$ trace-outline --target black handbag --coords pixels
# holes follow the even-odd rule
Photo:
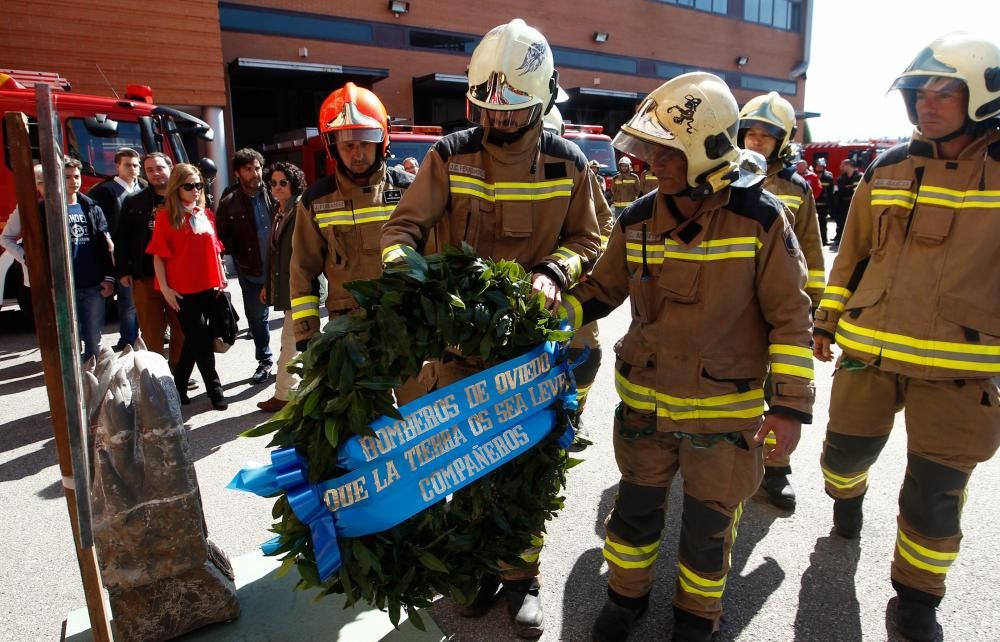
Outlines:
[[[214,300],[210,325],[214,342],[213,346],[216,353],[224,353],[235,344],[238,327],[238,322],[240,318],[231,302],[231,295],[227,292],[223,292]]]

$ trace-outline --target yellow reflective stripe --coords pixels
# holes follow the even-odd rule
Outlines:
[[[334,211],[318,213],[314,215],[314,220],[320,228],[337,225],[354,225],[353,211],[349,210]]]
[[[810,349],[798,346],[782,344],[774,344],[769,346],[769,351],[771,358],[771,374],[786,374],[812,380],[813,376],[813,356]]]
[[[806,285],[807,289],[824,289],[825,285],[825,272],[822,270],[808,270],[808,279]]]
[[[843,347],[849,347],[869,354],[890,358],[898,361],[939,368],[994,373],[1000,373],[1000,346],[993,346],[920,339],[899,334],[867,329],[849,322],[841,318],[835,335],[838,343]]]
[[[574,283],[578,280],[582,272],[582,260],[579,254],[564,246],[560,246],[554,251],[552,256],[554,256],[559,264],[566,270],[569,282]]]
[[[712,598],[722,598],[725,586],[726,580],[725,576],[718,580],[712,580],[696,574],[682,563],[678,561],[678,574],[677,578],[682,589],[686,592]]]
[[[318,306],[319,302],[319,297],[314,295],[308,295],[304,296],[298,297],[290,299],[290,302],[293,307],[298,306],[303,304],[312,303]]]
[[[489,183],[472,177],[454,174],[449,174],[450,189],[453,194],[465,194],[477,197],[489,201],[504,200],[511,201],[542,200],[560,197],[567,197],[571,195],[573,182],[572,178],[568,178],[536,182],[505,182]]]
[[[579,328],[583,319],[582,306],[578,298],[572,295],[567,294],[562,297],[563,307],[566,312],[567,318],[574,330]]]
[[[799,209],[803,201],[802,197],[793,195],[784,194],[780,194],[776,197],[783,202],[794,214]]]
[[[609,238],[608,236],[602,234],[601,237],[601,250],[604,251],[607,249]]]
[[[916,201],[916,194],[908,190],[874,188],[871,193],[871,197],[870,201],[871,205],[893,206],[893,205],[911,209]]]
[[[723,418],[753,418],[761,415],[764,410],[764,397],[762,389],[703,398],[682,398],[658,392],[650,388],[631,383],[617,369],[615,373],[616,388],[622,401],[627,405],[638,410],[647,411],[656,410],[657,416],[677,420]]]
[[[668,239],[662,244],[645,244],[646,264],[662,264],[665,258],[674,258],[684,260],[697,260],[704,261],[721,260],[737,258],[754,258],[763,243],[755,237],[736,237],[732,238],[705,241],[693,247],[685,247],[675,241]],[[628,262],[643,263],[643,243],[626,243],[626,258]]]
[[[373,207],[363,208],[355,210],[355,218],[356,224],[362,224],[376,222],[383,222],[388,220],[396,205],[382,205]]]
[[[772,430],[765,438],[764,444],[767,445],[773,445],[771,446],[777,445],[777,440],[775,435]]]
[[[396,260],[404,258],[405,255],[402,249],[403,245],[401,244],[396,244],[389,246],[382,251],[382,259],[383,263],[390,263]]]
[[[867,471],[862,472],[852,477],[845,477],[832,472],[827,468],[821,465],[821,468],[825,481],[830,485],[838,489],[844,490],[853,488],[867,481],[868,475]]]
[[[958,552],[945,552],[935,551],[920,545],[908,538],[901,530],[897,530],[897,550],[904,559],[912,565],[923,570],[937,574],[946,574],[952,562],[958,557]]]
[[[625,207],[631,204],[632,201],[617,201],[613,202],[613,207]]]
[[[319,317],[319,297],[314,295],[308,295],[290,299],[291,307],[290,311],[292,320],[314,316]]]
[[[638,547],[632,547],[614,542],[606,537],[602,555],[608,562],[620,567],[633,569],[640,568],[647,568],[653,565],[658,558],[660,542],[659,540],[651,544]]]
[[[292,320],[297,320],[302,318],[313,317],[320,317],[320,313],[317,305],[317,307],[310,309],[306,309],[294,311],[293,310],[291,316]]]
[[[917,202],[924,204],[940,205],[962,209],[973,208],[987,208],[992,209],[1000,206],[1000,190],[971,190],[961,191],[942,187],[926,185],[921,187]]]
[[[519,556],[521,559],[528,563],[533,563],[537,561],[540,555],[541,549],[540,545],[526,550],[522,552]]]
[[[845,309],[846,303],[853,293],[853,292],[845,288],[837,286],[827,285],[824,292],[818,307],[833,309],[841,312]]]

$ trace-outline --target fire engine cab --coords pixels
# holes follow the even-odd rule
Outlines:
[[[581,148],[588,161],[595,160],[599,163],[599,175],[602,179],[605,192],[610,192],[613,178],[617,172],[615,151],[612,145],[612,139],[604,133],[604,128],[600,125],[585,125],[566,122],[563,136]]]
[[[826,162],[826,168],[836,176],[839,172],[841,161],[850,158],[860,172],[864,172],[871,163],[883,152],[899,143],[901,141],[888,139],[872,139],[867,141],[847,142],[826,142],[808,143],[803,146],[803,157],[813,168],[817,159],[823,158]]]
[[[176,162],[190,162],[185,143],[193,144],[194,136],[210,141],[215,137],[212,128],[202,120],[178,110],[153,104],[152,90],[146,85],[128,85],[122,98],[87,95],[72,92],[69,83],[56,73],[30,72],[0,69],[0,116],[10,112],[22,112],[28,116],[33,158],[39,159],[35,83],[45,83],[53,87],[53,102],[60,119],[63,153],[82,162],[83,192],[108,177],[115,175],[114,154],[119,147],[130,147],[143,154],[158,150],[166,154]],[[5,161],[0,166],[0,228],[16,205],[8,136],[4,125],[0,132]]]

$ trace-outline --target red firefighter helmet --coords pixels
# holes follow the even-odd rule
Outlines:
[[[333,92],[324,100],[319,113],[319,130],[332,156],[336,141],[351,140],[358,140],[380,144],[380,158],[385,158],[389,143],[387,112],[383,104],[373,92],[348,82],[345,86]]]

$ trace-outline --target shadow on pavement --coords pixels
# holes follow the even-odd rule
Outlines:
[[[241,433],[255,426],[264,420],[248,415],[240,415],[220,414],[220,420],[188,430],[188,441],[191,449],[192,461],[197,461],[213,454],[223,444],[238,438]],[[192,408],[204,403],[206,413],[218,412],[211,409],[207,398],[192,401]],[[264,413],[252,413],[264,418],[270,418]],[[234,399],[228,399],[232,403]]]
[[[35,450],[0,464],[0,482],[4,482],[17,480],[34,475],[49,467],[57,465],[58,461],[55,445],[55,441],[50,432],[47,440],[39,450]],[[49,423],[44,427],[50,427]]]
[[[562,628],[558,640],[585,640],[590,639],[593,626],[607,595],[607,573],[601,571],[604,561],[602,548],[593,548],[585,551],[576,561],[565,581],[562,611]],[[604,490],[601,496],[594,532],[601,538],[605,538],[605,524],[614,506],[618,486],[616,484]],[[581,605],[592,605],[593,609],[582,609]],[[578,616],[586,613],[585,617]]]
[[[40,362],[23,362],[6,368],[0,368],[0,396],[14,395],[44,385],[42,366]]]
[[[818,539],[810,556],[810,564],[802,576],[794,629],[796,641],[833,640],[862,640],[862,624],[860,620],[860,606],[856,592],[855,577],[860,556],[859,540],[848,540],[832,534]],[[837,608],[830,608],[835,603]]]
[[[0,452],[7,452],[48,439],[53,439],[53,429],[49,410],[37,414],[18,418],[2,426],[2,439],[0,439]]]

